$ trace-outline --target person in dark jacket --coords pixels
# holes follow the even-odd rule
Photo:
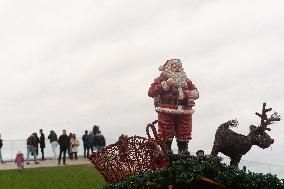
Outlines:
[[[34,133],[34,135],[36,139],[36,144],[35,149],[36,155],[37,157],[39,153],[38,152],[39,146],[38,145],[40,141],[39,137],[38,137],[37,133]],[[30,154],[33,155],[33,152]]]
[[[99,126],[95,125],[93,127],[93,131],[92,131],[95,136],[97,134],[99,130]]]
[[[51,130],[49,135],[48,138],[50,141],[54,155],[54,158],[57,159],[57,152],[56,150],[58,146],[58,139],[56,134],[55,131]]]
[[[27,154],[26,161],[27,159],[27,164],[29,164],[28,160],[29,160],[30,153],[33,153],[35,165],[36,164],[40,163],[37,160],[36,152],[36,148],[38,144],[37,142],[36,133],[33,133],[32,135],[28,137],[27,142]]]
[[[69,149],[70,141],[68,135],[66,134],[66,130],[63,130],[63,134],[59,137],[59,141],[58,142],[60,147],[60,151],[58,161],[58,165],[60,165],[61,157],[63,153],[63,164],[66,165],[66,154],[68,147]]]
[[[44,157],[45,140],[45,136],[42,129],[40,129],[39,132],[40,132],[40,136],[39,140],[42,157],[42,160],[46,159]]]
[[[84,158],[86,158],[87,144],[88,131],[86,130],[85,129],[85,133],[82,137],[83,144],[84,150]]]
[[[89,159],[90,149],[92,154],[93,153],[94,143],[94,135],[92,131],[89,131],[89,135],[87,137],[87,156]]]
[[[0,159],[1,163],[5,163],[4,162],[2,158],[2,152],[1,152],[3,144],[3,140],[1,138],[1,133],[0,135]]]
[[[101,135],[101,132],[100,129],[94,137],[94,145],[97,150],[99,150],[105,147],[106,144],[105,139],[103,135]]]

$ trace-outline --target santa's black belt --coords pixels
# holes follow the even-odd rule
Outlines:
[[[161,102],[159,103],[164,104],[168,104],[179,105],[183,105],[183,106],[187,104],[185,100],[170,99],[161,99]]]

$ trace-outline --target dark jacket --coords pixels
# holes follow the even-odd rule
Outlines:
[[[96,135],[92,134],[89,134],[87,137],[87,145],[92,146],[94,146],[94,141],[95,143],[94,136]]]
[[[95,146],[105,146],[106,144],[104,136],[100,134],[96,134],[94,137]]]
[[[56,133],[53,131],[51,131],[48,137],[48,138],[50,141],[50,143],[55,141],[59,141],[58,140]]]
[[[59,137],[59,141],[58,142],[60,146],[60,149],[65,150],[63,149],[68,149],[69,147],[70,141],[68,135],[62,135]]]
[[[3,140],[1,138],[0,140],[0,148],[2,148],[3,144]]]
[[[87,140],[88,134],[84,134],[82,137],[83,144],[87,144]]]
[[[40,140],[38,136],[37,135],[35,136],[36,140],[36,146],[38,149],[38,145],[40,142]]]
[[[37,143],[38,145],[36,137],[33,135],[32,135],[28,137],[27,141],[27,145],[31,145],[35,147],[37,147]]]
[[[106,146],[106,142],[104,136],[102,135],[100,135],[99,142],[99,146],[105,147]]]
[[[42,132],[39,140],[40,146],[40,148],[45,148],[45,136]]]

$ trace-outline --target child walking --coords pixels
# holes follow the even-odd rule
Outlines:
[[[21,151],[18,151],[16,155],[15,162],[17,166],[19,171],[22,171],[24,167],[24,159],[23,155]]]

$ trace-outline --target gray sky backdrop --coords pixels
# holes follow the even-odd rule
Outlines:
[[[284,0],[239,0],[182,0],[178,1],[158,0],[154,1],[148,0],[107,0],[99,1],[87,0],[83,1],[71,0],[52,1],[34,0],[19,1],[0,0],[0,84],[1,88],[0,99],[0,131],[3,139],[24,139],[33,132],[43,127],[46,134],[52,129],[59,133],[64,128],[81,136],[85,129],[90,129],[95,124],[99,125],[106,138],[116,138],[122,133],[145,136],[145,125],[157,118],[153,105],[153,100],[147,96],[148,89],[154,78],[159,75],[158,67],[171,58],[181,58],[184,69],[200,91],[200,98],[196,103],[193,125],[193,138],[189,145],[191,152],[202,148],[209,154],[212,147],[215,131],[220,124],[230,119],[238,118],[240,126],[233,130],[247,135],[250,124],[258,124],[260,120],[254,113],[261,110],[262,103],[266,102],[283,116],[284,112],[284,34]],[[284,124],[281,122],[273,125],[270,134],[275,140],[273,147],[265,150],[255,147],[243,158],[245,159],[284,165]]]

